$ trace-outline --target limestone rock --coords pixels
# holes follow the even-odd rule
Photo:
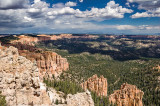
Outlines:
[[[87,91],[83,93],[79,93],[72,95],[71,94],[67,95],[66,102],[68,103],[65,105],[70,106],[94,106],[94,103],[91,96],[90,92],[87,90]]]
[[[107,79],[102,76],[104,75],[100,76],[100,77],[99,79],[97,75],[94,75],[91,77],[86,81],[82,83],[81,84],[81,85],[84,90],[88,89],[94,92],[97,92],[95,93],[99,96],[107,96]]]
[[[142,99],[144,93],[142,93],[144,92],[140,90],[134,85],[132,85],[125,83],[123,85],[122,83],[120,90],[113,91],[115,92],[109,96],[109,99],[110,103],[115,104],[117,104],[117,106],[143,106]]]
[[[65,104],[65,102],[64,93],[59,91],[56,91],[56,90],[52,88],[48,88],[48,91],[47,92],[49,96],[52,103],[53,104],[57,103],[55,102],[58,101],[58,103]]]

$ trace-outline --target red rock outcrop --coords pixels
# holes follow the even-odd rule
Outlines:
[[[144,95],[143,91],[139,90],[135,85],[132,85],[126,83],[122,84],[120,90],[113,91],[115,92],[109,96],[109,99],[110,103],[115,104],[118,106],[143,106],[142,99],[143,95]]]
[[[36,61],[38,67],[40,71],[41,76],[41,80],[46,74],[48,78],[49,77],[52,77],[54,75],[56,77],[60,75],[63,71],[67,71],[69,67],[69,63],[68,63],[66,58],[62,58],[61,56],[54,52],[49,51],[45,51],[41,49],[37,48],[33,46],[23,44],[19,43],[15,44],[10,44],[10,46],[14,46],[14,47],[18,48],[18,51],[20,55],[25,57],[33,62]]]
[[[52,77],[53,74],[55,77],[59,76],[62,72],[67,70],[69,67],[69,65],[66,58],[62,58],[61,56],[56,53],[47,51],[41,51],[40,53],[27,51],[28,50],[19,50],[20,55],[23,56],[32,61],[32,62],[36,60],[37,61],[37,65],[40,70],[40,72],[42,75],[43,76],[47,74],[48,75],[50,76],[48,77]]]
[[[81,84],[81,85],[84,90],[88,89],[94,92],[97,92],[95,93],[99,96],[107,96],[107,79],[103,77],[103,75],[98,78],[98,77],[96,74],[91,77],[86,81],[82,83]]]

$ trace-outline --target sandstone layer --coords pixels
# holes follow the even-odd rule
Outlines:
[[[62,58],[61,56],[56,53],[47,51],[45,52],[43,51],[39,53],[27,51],[28,50],[19,50],[21,56],[23,56],[32,61],[32,62],[35,61],[37,62],[37,65],[40,70],[40,72],[42,76],[47,75],[47,77],[53,77],[54,74],[54,78],[55,77],[59,76],[62,72],[67,70],[69,67],[69,65],[66,58]]]
[[[110,103],[115,104],[118,106],[143,106],[142,99],[144,94],[143,91],[139,90],[135,85],[132,85],[125,83],[123,85],[122,83],[120,90],[113,91],[115,92],[109,96],[109,99]]]
[[[33,62],[36,61],[38,67],[40,71],[41,76],[41,80],[44,76],[51,78],[54,74],[54,77],[58,77],[63,71],[67,71],[69,67],[69,64],[66,58],[62,58],[61,56],[54,52],[49,51],[45,51],[41,49],[37,48],[33,46],[23,44],[19,43],[15,44],[10,44],[13,46],[17,48],[18,48],[19,53],[20,55],[25,57]]]
[[[97,92],[95,93],[99,96],[107,96],[107,79],[103,77],[103,75],[98,78],[98,76],[96,75],[94,75],[91,77],[86,81],[81,84],[81,85],[84,90],[88,89],[94,92]]]

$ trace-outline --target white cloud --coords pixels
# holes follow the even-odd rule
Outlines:
[[[143,30],[143,31],[155,29],[153,30],[159,30],[160,28],[159,26],[150,26],[145,25],[141,26],[123,25],[98,25],[91,22],[90,21],[92,20],[99,21],[114,18],[123,18],[125,13],[131,13],[134,11],[133,10],[126,8],[123,7],[113,1],[108,2],[104,8],[91,8],[91,10],[80,11],[82,10],[72,8],[73,4],[65,4],[61,3],[55,4],[50,8],[48,3],[45,2],[40,0],[34,0],[34,3],[29,5],[28,8],[17,9],[1,10],[0,11],[0,24],[2,27],[0,30],[2,29],[9,28],[7,29],[12,28],[12,29],[17,28],[21,31],[25,28],[27,28],[34,31],[39,30],[43,30],[45,29],[46,31],[50,29],[52,32],[52,30],[69,31],[75,31],[79,32],[83,30],[84,31],[98,31],[100,32],[107,31],[107,29],[114,29],[122,32],[125,30],[132,31],[136,30],[139,31]],[[153,10],[147,10],[149,11],[145,14],[141,15],[141,13],[137,14],[134,16],[132,16],[132,18],[147,16],[147,13],[152,12],[153,14]],[[156,9],[155,11],[154,9],[154,15],[159,14],[160,9]]]
[[[139,5],[138,4],[138,9],[143,9],[147,11],[140,13],[138,12],[132,15],[131,17],[134,18],[149,17],[160,17],[160,0],[128,0],[128,2],[133,3],[138,3]]]
[[[152,15],[150,15],[146,12],[140,13],[138,12],[136,13],[130,17],[133,18],[137,18],[146,17],[150,17]]]
[[[140,13],[138,12],[132,15],[131,18],[135,18],[148,17],[160,17],[160,8],[155,8],[157,9],[149,10],[148,10],[145,12]]]
[[[33,19],[29,17],[25,16],[24,17],[24,21],[27,22],[31,22]]]
[[[125,13],[132,13],[133,11],[133,10],[125,8],[124,9],[121,5],[120,7],[119,4],[115,4],[115,2],[113,1],[109,1],[111,2],[108,2],[105,8],[99,8],[101,9],[97,8],[91,8],[91,9],[90,11],[86,11],[82,12],[77,10],[78,13],[76,13],[76,17],[84,17],[95,18],[97,21],[97,18],[105,19],[116,18],[123,18]]]
[[[79,2],[83,2],[83,0],[79,0]]]
[[[146,25],[145,25],[138,26],[138,29],[141,30],[150,30],[155,29],[160,30],[160,26],[152,26]]]
[[[34,3],[37,3],[41,1],[42,0],[34,0]]]
[[[70,7],[76,6],[78,4],[74,2],[70,2],[70,1],[66,3],[65,6]]]
[[[116,28],[119,30],[129,30],[136,29],[136,27],[131,25],[118,25]]]
[[[159,30],[160,28],[160,26],[156,26],[146,25],[135,26],[131,25],[117,25],[113,27],[117,28],[119,30],[151,30],[155,29]]]

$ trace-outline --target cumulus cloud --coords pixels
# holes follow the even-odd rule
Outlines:
[[[140,13],[138,12],[132,15],[131,18],[135,18],[148,17],[160,17],[160,8],[155,8],[157,9],[148,10],[145,12]]]
[[[99,8],[101,9],[97,8],[93,8],[89,11],[83,11],[85,12],[77,11],[76,16],[76,17],[80,17],[84,18],[82,17],[97,18],[102,18],[106,19],[115,18],[123,18],[125,13],[132,13],[133,11],[133,10],[125,8],[124,9],[121,5],[120,7],[119,4],[115,4],[115,1],[112,1],[108,2],[105,8]]]
[[[76,6],[78,4],[74,2],[70,2],[70,1],[66,3],[65,6],[70,7]]]
[[[24,8],[28,7],[29,3],[29,0],[0,0],[0,9],[17,9]]]
[[[12,28],[27,27],[31,27],[35,25],[33,23],[29,23],[27,20],[30,18],[27,19],[23,17],[27,15],[26,14],[24,11],[26,10],[23,9],[19,10],[15,10],[11,9],[9,10],[5,11],[7,10],[0,10],[0,25],[2,29],[3,27],[6,28]]]
[[[91,22],[90,21],[92,20],[99,21],[114,18],[123,18],[125,13],[131,13],[134,11],[133,10],[126,8],[123,7],[113,1],[108,2],[104,8],[96,8],[94,7],[90,10],[80,11],[82,10],[71,8],[77,4],[73,2],[61,3],[53,4],[51,8],[49,3],[39,0],[33,0],[35,1],[31,4],[24,4],[28,6],[28,8],[24,8],[26,6],[23,6],[23,8],[16,9],[10,9],[6,6],[9,10],[0,9],[0,24],[2,28],[0,30],[6,28],[17,28],[22,30],[24,28],[29,28],[32,30],[40,30],[44,30],[44,28],[47,32],[50,28],[51,32],[53,30],[74,31],[83,31],[81,30],[88,31],[92,30],[98,31],[102,31],[106,29],[115,29],[119,31],[130,30],[150,30],[152,29],[159,30],[160,27],[156,26],[156,27],[144,25],[142,26],[122,25],[98,25]],[[140,17],[145,16],[147,17],[147,13],[153,13],[153,10],[147,10],[148,12],[142,15],[137,13],[134,17],[133,15],[132,18]],[[154,10],[154,14],[159,14],[159,9],[155,9],[157,10]]]
[[[145,12],[140,13],[138,12],[131,16],[133,18],[149,17],[160,17],[160,0],[126,0],[130,3],[138,3],[138,9],[143,9],[147,11]]]
[[[138,3],[139,4],[138,8],[141,9],[149,10],[150,9],[154,9],[160,7],[160,0],[127,0],[128,2],[133,3]]]
[[[76,6],[76,3],[72,2],[68,2],[65,4],[61,3],[55,4],[52,6],[54,8],[51,8],[46,9],[45,13],[47,14],[43,14],[47,17],[48,15],[48,18],[53,19],[60,16],[60,15],[64,17],[64,15],[70,15],[72,17],[81,18],[85,18],[87,20],[101,20],[115,18],[123,18],[125,13],[129,13],[134,12],[130,9],[124,8],[118,4],[117,5],[114,1],[110,1],[109,4],[108,2],[105,8],[91,8],[91,9],[89,12],[88,10],[84,11],[80,11],[79,9],[74,9],[70,7],[75,6]],[[36,10],[34,11],[38,12],[40,11]],[[38,3],[33,4],[35,5]],[[37,13],[40,14],[42,13]],[[32,7],[34,7],[33,5]],[[47,6],[45,7],[47,8]]]

